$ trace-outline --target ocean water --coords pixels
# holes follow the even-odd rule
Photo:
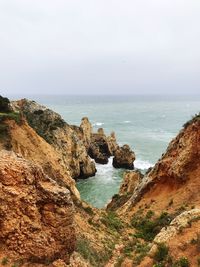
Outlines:
[[[95,132],[99,127],[103,127],[106,133],[115,132],[119,144],[129,144],[134,151],[136,155],[135,167],[143,171],[154,165],[165,151],[170,140],[175,137],[178,132],[182,127],[182,125],[194,115],[200,111],[200,96],[30,96],[29,98],[33,99],[47,106],[60,114],[70,124],[80,125],[81,118],[87,116],[90,120],[93,126]],[[123,169],[113,169],[111,159],[107,165],[101,165],[97,164],[97,172],[96,176],[85,180],[81,180],[77,181],[77,186],[80,192],[82,198],[97,207],[104,207],[115,193],[117,193],[122,179]]]

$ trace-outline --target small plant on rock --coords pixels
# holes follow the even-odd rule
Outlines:
[[[1,265],[7,265],[9,261],[7,257],[4,257],[1,262]]]
[[[164,261],[167,258],[169,250],[168,246],[165,245],[167,244],[161,243],[157,245],[157,251],[156,251],[154,256],[154,260],[159,263]]]

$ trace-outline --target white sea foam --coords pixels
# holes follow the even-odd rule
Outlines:
[[[96,164],[97,171],[97,175],[99,178],[100,176],[102,180],[112,180],[113,178],[113,176],[118,176],[118,172],[117,169],[113,168],[112,163],[113,157],[110,157],[109,160],[108,164],[103,165],[99,164]],[[138,159],[134,161],[134,167],[141,170],[146,170],[151,167],[153,167],[153,164],[148,161],[145,161],[143,160]]]
[[[101,179],[107,179],[112,178],[113,170],[112,161],[112,157],[110,157],[108,163],[106,164],[96,164],[97,174],[99,176],[101,176]]]
[[[126,123],[130,123],[132,121],[127,120],[122,122]]]
[[[101,122],[97,122],[92,125],[94,126],[101,126],[105,123]]]
[[[144,161],[139,159],[136,159],[134,163],[135,168],[143,170],[147,170],[148,168],[153,167],[153,164],[148,161]]]

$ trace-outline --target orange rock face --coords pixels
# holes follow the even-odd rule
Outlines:
[[[59,185],[45,174],[40,167],[18,156],[15,153],[2,150],[0,153],[0,225],[1,230],[0,233],[1,250],[10,257],[19,258],[31,262],[37,262],[44,263],[53,261],[59,258],[68,261],[70,254],[74,251],[75,243],[75,232],[73,223],[74,213],[74,209],[69,190]]]
[[[51,178],[55,180],[60,184],[65,186],[78,198],[80,197],[79,193],[75,185],[75,181],[71,177],[69,172],[66,167],[61,155],[49,144],[41,137],[28,125],[26,121],[23,121],[19,126],[15,121],[11,120],[7,120],[5,123],[9,130],[9,143],[11,148],[13,152],[20,154],[24,158],[33,162],[41,166],[46,174],[48,174]]]
[[[150,205],[153,209],[162,211],[164,209],[168,206],[169,202],[173,200],[173,204],[172,207],[179,206],[183,204],[199,205],[200,201],[200,197],[199,193],[200,187],[199,179],[200,169],[200,119],[195,120],[179,133],[176,138],[171,141],[166,152],[151,171],[147,174],[144,177],[140,183],[135,189],[130,201],[125,205],[130,209],[135,206],[140,206],[144,203]]]

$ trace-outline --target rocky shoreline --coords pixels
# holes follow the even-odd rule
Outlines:
[[[7,266],[40,267],[48,266],[55,267],[77,266],[82,267],[90,266],[123,267],[135,266],[146,267],[199,266],[200,262],[199,253],[200,219],[200,199],[199,195],[200,185],[199,181],[200,173],[200,116],[196,115],[191,121],[187,122],[176,138],[172,140],[166,151],[156,165],[144,175],[134,169],[135,154],[128,145],[118,146],[114,132],[107,136],[101,127],[95,134],[87,117],[82,119],[80,126],[69,125],[62,119],[60,115],[33,101],[24,99],[11,102],[7,99],[1,97],[0,106],[0,225],[1,229],[0,238],[0,263]],[[85,179],[96,174],[95,163],[107,164],[109,156],[113,156],[113,167],[130,169],[124,175],[119,193],[114,196],[106,209],[97,209],[82,200],[76,186],[75,180],[79,178]]]

